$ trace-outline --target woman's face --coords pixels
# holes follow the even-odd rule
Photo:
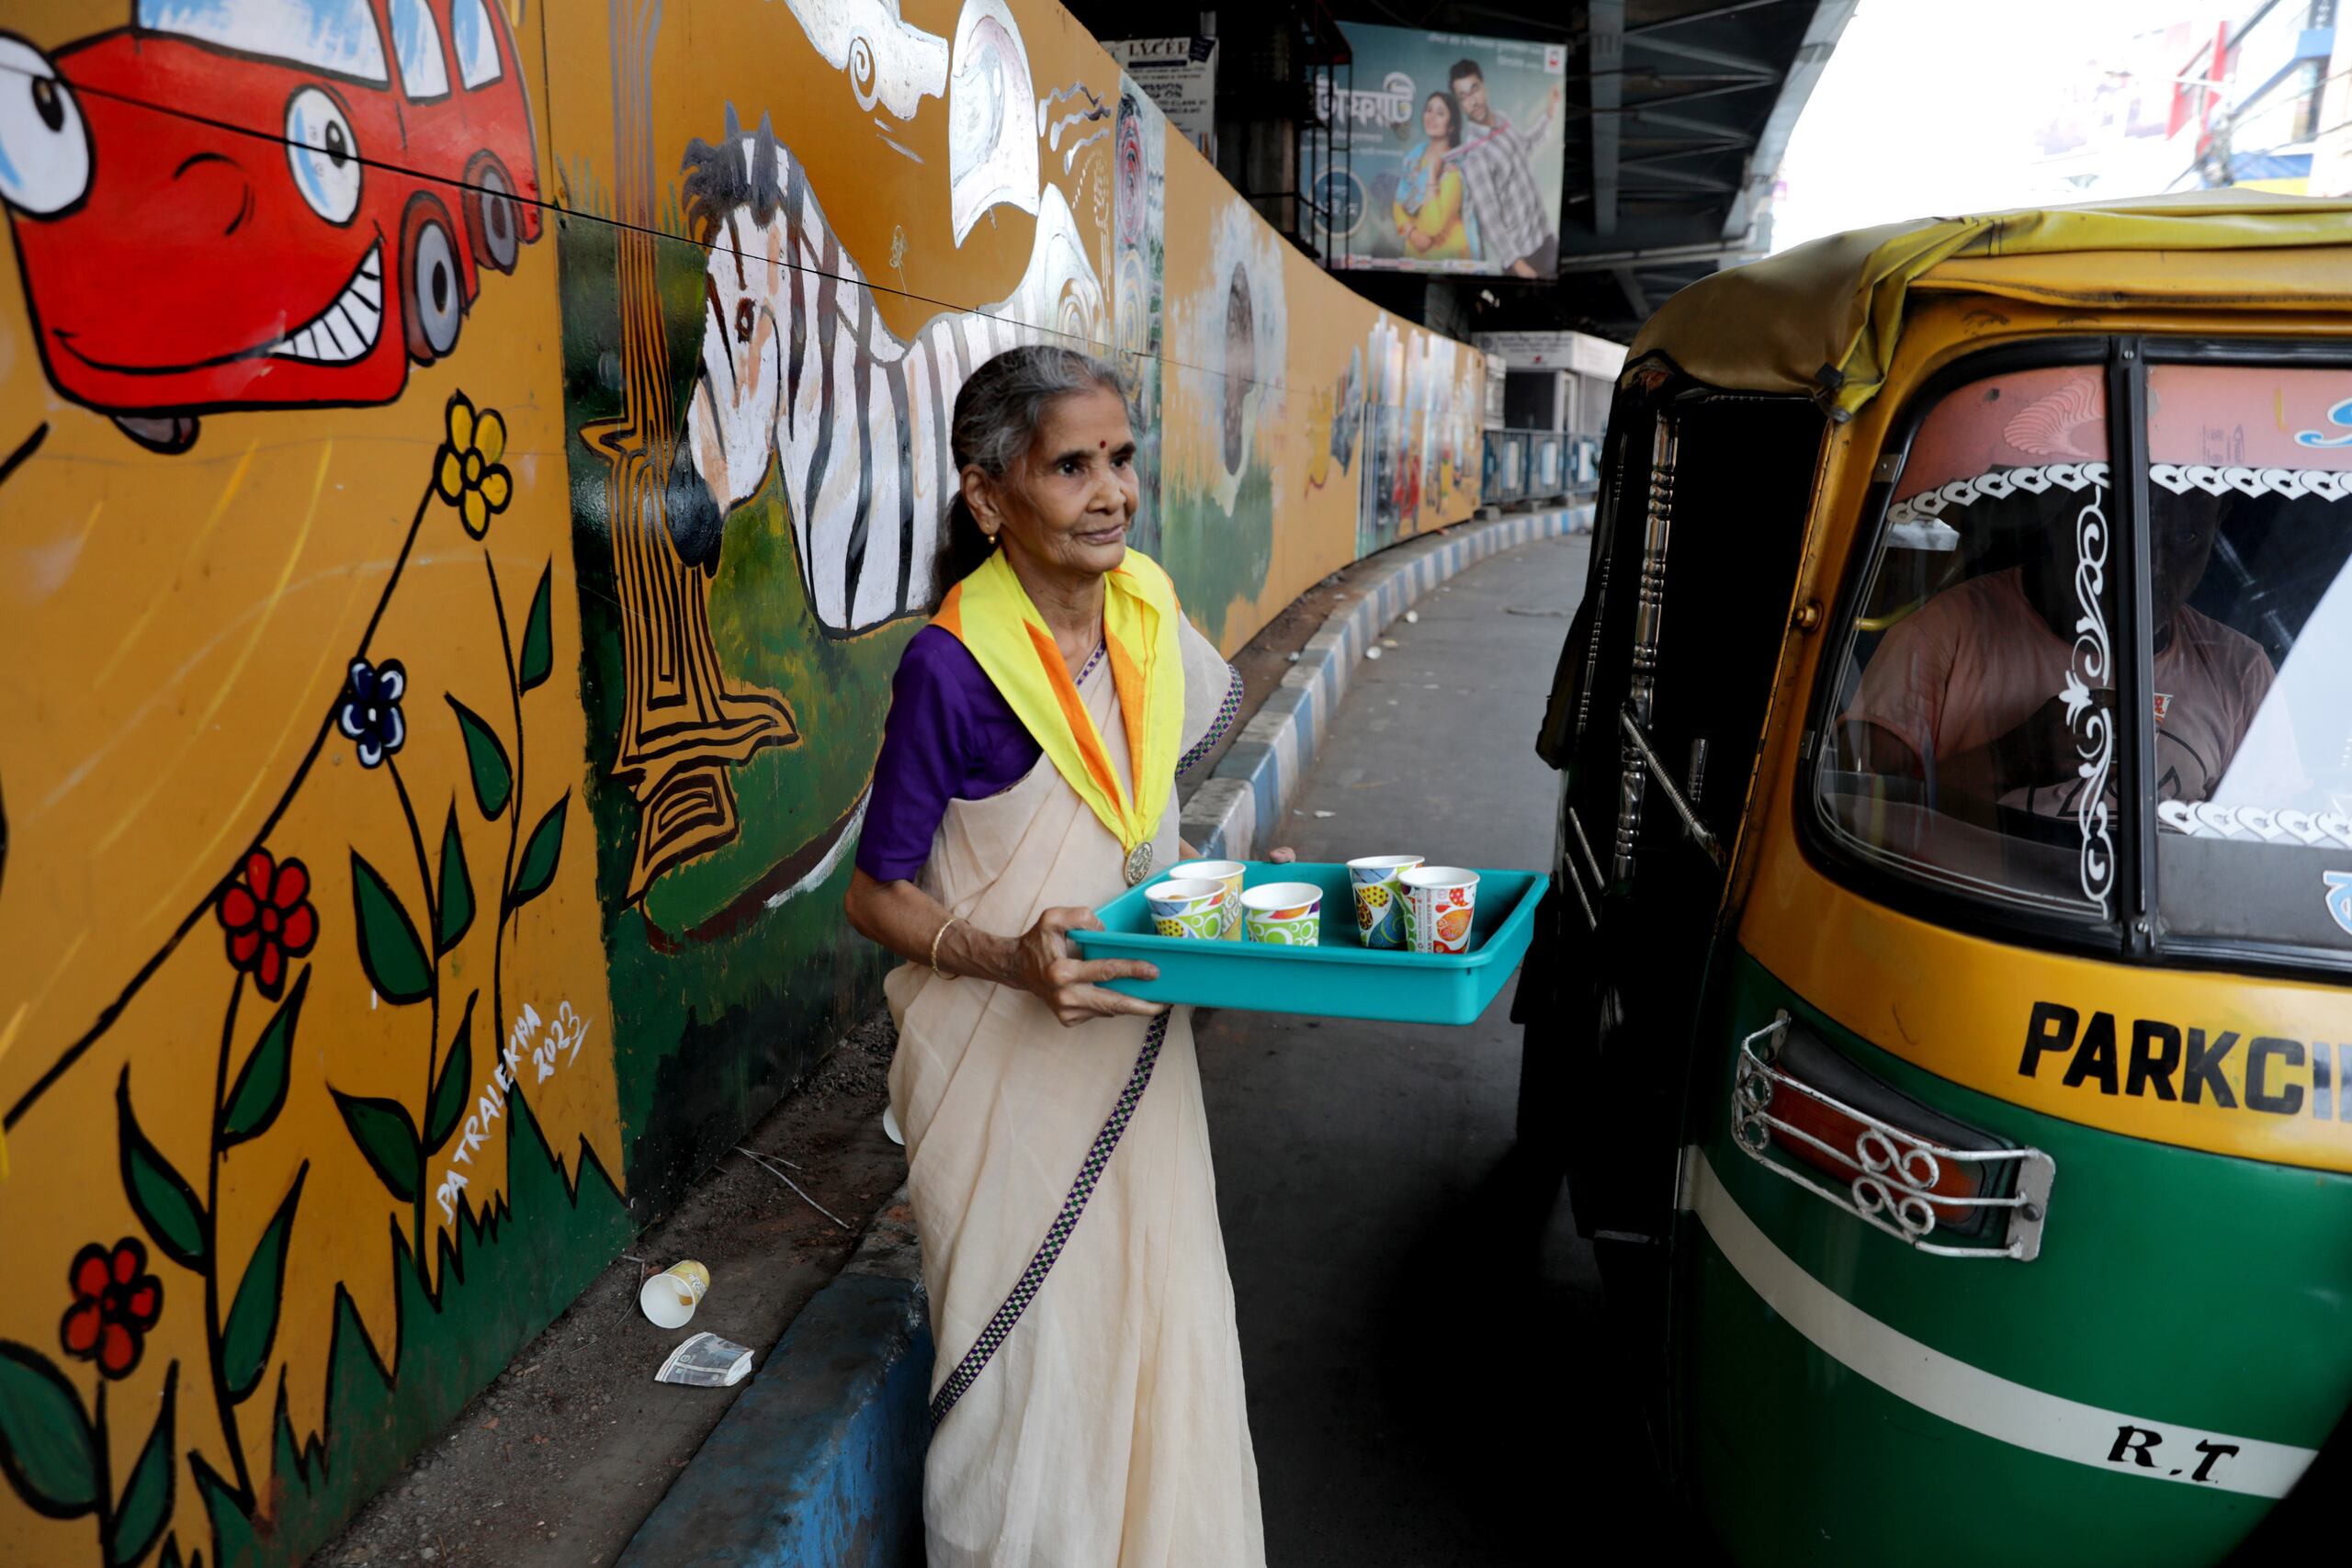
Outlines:
[[[1452,117],[1442,97],[1432,94],[1425,103],[1421,116],[1421,123],[1425,135],[1432,141],[1451,138],[1453,130]]]
[[[1135,441],[1124,400],[1107,388],[1095,388],[1057,399],[1047,406],[1026,457],[1001,479],[991,479],[976,467],[965,469],[965,495],[983,530],[991,534],[1017,567],[1055,578],[1096,578],[1120,565],[1138,502]]]

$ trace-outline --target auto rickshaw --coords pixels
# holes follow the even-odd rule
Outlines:
[[[1669,299],[1635,343],[1613,400],[1587,586],[1565,646],[1540,748],[1562,775],[1551,951],[1527,964],[1522,1134],[1562,1150],[1574,1213],[1614,1293],[1654,1290],[1655,1432],[1675,1481],[1741,1564],[2205,1564],[2276,1547],[2295,1529],[2343,1551],[2346,1411],[2352,1399],[2352,206],[2222,192],[2124,206],[1923,221],[1833,238],[1716,276]]]

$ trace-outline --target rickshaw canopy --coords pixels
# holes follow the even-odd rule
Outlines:
[[[1850,418],[1884,385],[1913,290],[1965,292],[2041,303],[2115,310],[2167,305],[2251,310],[2285,308],[2352,312],[2352,200],[2318,200],[2259,192],[2219,189],[2102,205],[1922,220],[1845,232],[1717,274],[1673,295],[1651,318],[1633,345],[1629,364],[1658,351],[1702,382],[1726,389],[1810,394],[1837,420]]]

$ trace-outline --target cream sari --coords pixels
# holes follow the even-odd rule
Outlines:
[[[885,988],[899,1032],[889,1092],[906,1143],[936,1352],[924,1505],[929,1568],[1261,1568],[1264,1554],[1258,1487],[1189,1009],[1155,1018],[1104,1018],[1065,1030],[1036,997],[973,978],[945,978],[912,963],[891,973]],[[1026,931],[1052,906],[1098,906],[1125,890],[1120,845],[1044,758],[1017,784],[986,800],[950,803],[920,885],[978,929],[1005,935]],[[1238,705],[1238,677],[1188,623],[1182,628],[1188,758],[1214,740]],[[1078,691],[1124,782],[1131,770],[1108,661],[1100,660]],[[1154,841],[1156,867],[1178,859],[1178,807],[1172,793]]]

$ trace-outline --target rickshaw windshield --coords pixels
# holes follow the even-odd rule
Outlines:
[[[2158,900],[2168,932],[2352,951],[2352,370],[2160,364],[2150,368],[2148,446],[2157,629]],[[2211,754],[2193,743],[2204,734],[2181,706],[2203,678],[2226,688],[2210,733]],[[2166,681],[2165,626],[2184,647],[2175,667],[2198,673]]]
[[[1849,637],[1815,777],[1817,800],[1833,831],[1873,860],[1987,899],[2064,915],[2101,918],[2114,876],[2117,734],[2099,691],[2112,685],[2116,617],[2112,492],[2103,378],[2095,367],[2048,367],[1991,378],[1953,390],[1930,412],[1915,439]]]
[[[1816,805],[1832,835],[1871,860],[1973,897],[2098,923],[2109,919],[2124,828],[2119,795],[2142,723],[2153,728],[2157,895],[2165,935],[2352,951],[2352,371],[2162,364],[2148,371],[2152,694],[2145,715],[2118,710],[2118,670],[2135,654],[2120,635],[2117,598],[2129,542],[2117,533],[2104,373],[2093,367],[2034,368],[1962,386],[1931,409],[1914,439],[1845,649],[1814,776]]]

